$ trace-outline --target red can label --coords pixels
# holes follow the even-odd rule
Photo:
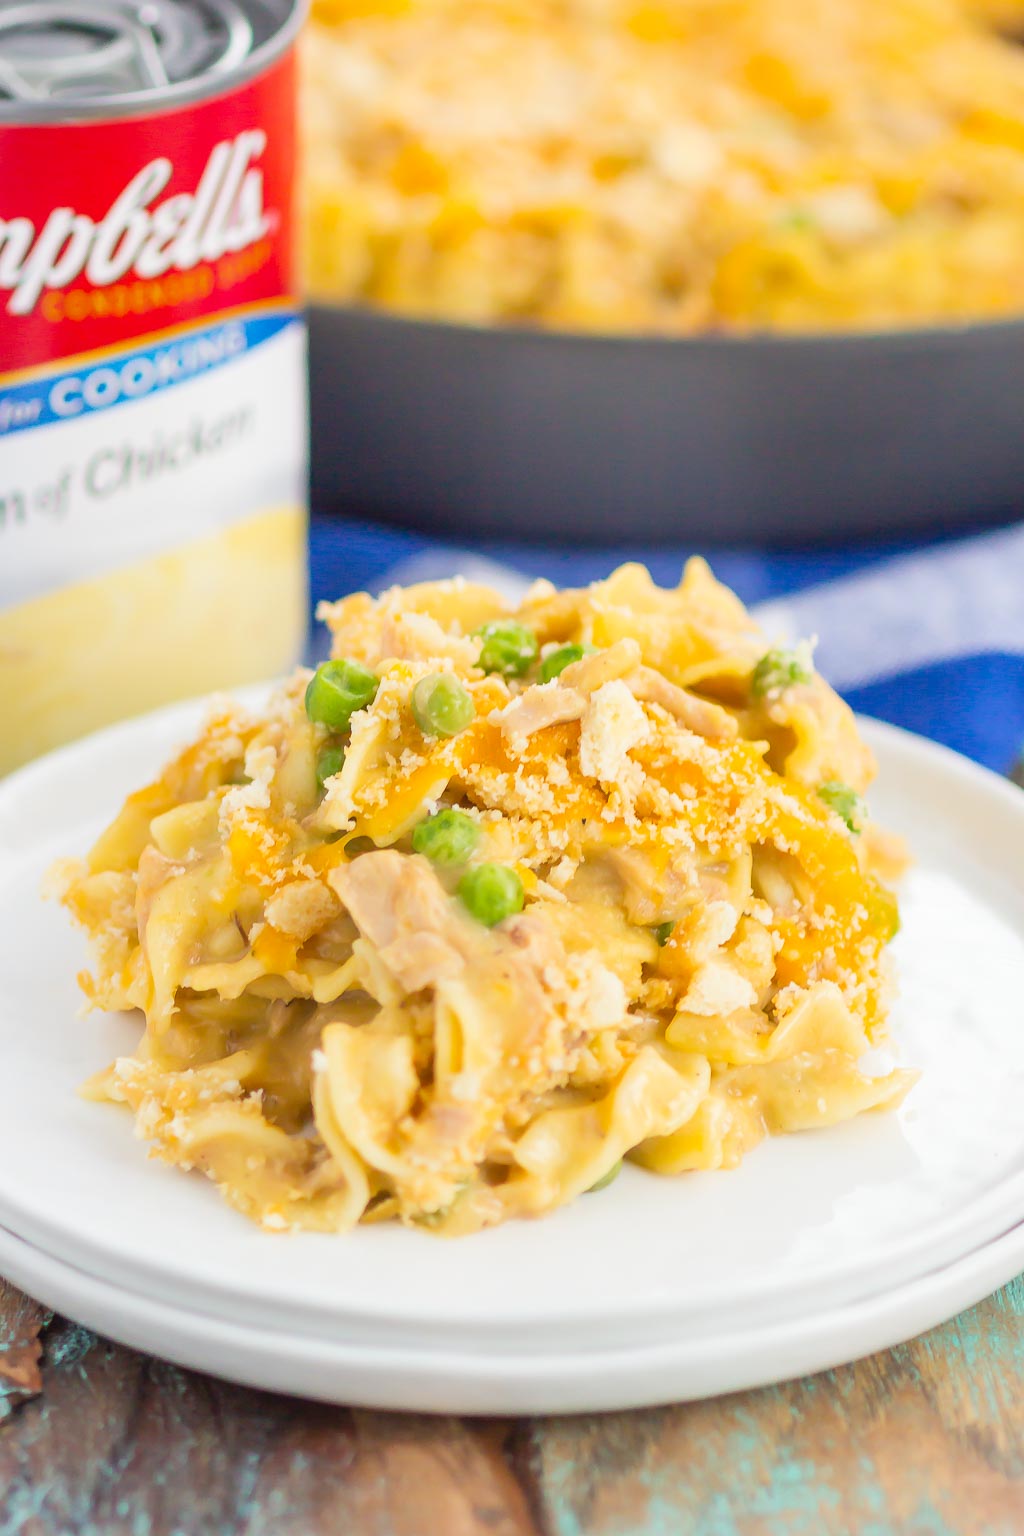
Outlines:
[[[226,310],[295,297],[291,208],[294,173],[294,56],[290,53],[266,74],[224,95],[196,105],[118,121],[87,124],[0,127],[0,376],[110,346]]]

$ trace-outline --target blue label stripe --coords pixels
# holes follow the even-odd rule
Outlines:
[[[0,389],[0,438],[61,421],[74,420],[142,398],[205,374],[256,348],[298,321],[294,311],[276,311],[228,320],[139,348],[131,348],[93,359],[59,373],[32,379],[8,389]]]

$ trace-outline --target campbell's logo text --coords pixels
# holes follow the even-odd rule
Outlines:
[[[263,130],[247,130],[214,146],[195,192],[173,194],[158,202],[173,176],[174,166],[167,157],[154,158],[135,175],[99,221],[68,207],[53,208],[39,229],[28,217],[0,218],[0,292],[10,292],[6,310],[13,315],[30,315],[44,291],[64,289],[83,275],[94,288],[105,288],[132,274],[141,279],[156,279],[172,272],[185,272],[253,245],[270,233],[274,221],[264,206],[263,175],[258,163],[267,143]]]

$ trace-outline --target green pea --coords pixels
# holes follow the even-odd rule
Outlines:
[[[614,1182],[622,1170],[623,1163],[621,1158],[610,1167],[607,1172],[592,1185],[586,1192],[590,1193],[599,1191],[607,1187]]]
[[[425,734],[446,738],[454,737],[467,727],[475,717],[475,706],[472,698],[458,678],[449,673],[433,673],[419,680],[412,690],[411,707],[415,722]]]
[[[795,685],[810,682],[813,676],[810,648],[805,642],[792,650],[779,648],[768,651],[757,663],[751,677],[751,692],[754,698],[763,698],[770,694],[781,692]]]
[[[655,926],[652,930],[653,935],[660,947],[664,947],[672,936],[676,924],[674,920],[664,922]]]
[[[842,819],[851,833],[858,836],[868,815],[865,801],[853,788],[839,781],[830,781],[819,786],[817,793],[819,799]]]
[[[347,731],[353,714],[369,705],[375,697],[379,684],[378,678],[358,663],[347,659],[336,659],[324,663],[317,669],[306,690],[305,707],[309,719],[339,733]]]
[[[447,866],[465,864],[479,841],[480,831],[477,822],[465,813],[453,808],[446,808],[420,822],[412,833],[412,845],[414,852],[425,856],[435,863]]]
[[[316,775],[319,788],[323,790],[328,779],[339,773],[345,761],[345,752],[341,747],[329,746],[323,749],[318,756],[316,768]]]
[[[458,895],[471,915],[487,927],[493,927],[506,918],[521,911],[524,905],[524,888],[519,875],[510,867],[492,863],[484,863],[469,870],[458,883]]]
[[[513,620],[496,620],[484,624],[473,633],[484,641],[477,663],[486,673],[500,673],[507,676],[523,676],[537,659],[539,649],[536,635],[526,627]]]
[[[543,660],[540,671],[541,681],[545,683],[549,682],[558,676],[570,665],[594,651],[594,647],[587,644],[569,643],[549,653]]]

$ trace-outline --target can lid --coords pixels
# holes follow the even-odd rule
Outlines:
[[[194,86],[213,85],[215,77],[236,72],[266,39],[265,9],[235,0],[0,0],[0,116],[11,116],[11,107],[20,107],[28,117],[61,116],[69,108],[121,102],[171,91],[186,82]]]

